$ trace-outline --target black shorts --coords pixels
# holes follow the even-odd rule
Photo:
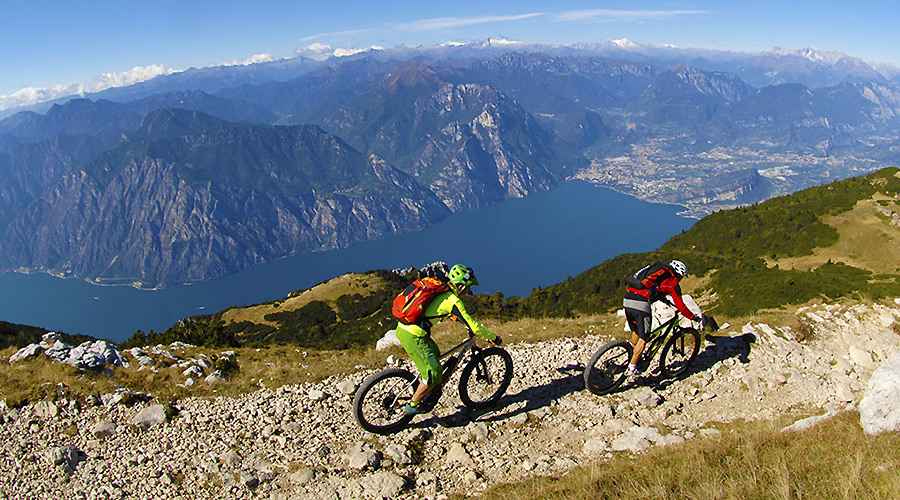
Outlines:
[[[648,340],[652,329],[652,316],[649,302],[646,302],[646,309],[641,303],[640,308],[636,308],[625,306],[625,314],[630,330],[643,340]],[[626,304],[637,302],[626,300]]]

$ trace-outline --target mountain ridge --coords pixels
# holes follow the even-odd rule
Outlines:
[[[445,214],[550,189],[563,180],[576,176],[649,201],[683,204],[689,214],[702,214],[871,170],[895,162],[900,94],[897,83],[847,83],[815,90],[797,83],[754,89],[733,74],[684,65],[668,69],[652,63],[508,52],[491,59],[380,59],[372,54],[325,62],[289,80],[253,86],[244,84],[214,96],[197,90],[172,92],[123,103],[81,100],[54,107],[48,115],[22,114],[0,121],[0,228],[18,259],[5,258],[0,269],[32,269],[95,279],[111,264],[134,270],[116,279],[124,283],[141,276],[168,276],[156,283],[138,279],[147,286],[192,281],[282,256],[276,253],[335,247],[440,219]],[[104,254],[105,265],[50,258],[58,250],[41,248],[42,262],[31,262],[23,249],[50,210],[41,204],[60,200],[53,191],[77,181],[76,173],[121,145],[143,141],[149,150],[130,153],[165,158],[166,148],[184,148],[177,138],[147,142],[154,126],[173,136],[195,133],[201,123],[165,122],[158,110],[180,108],[213,113],[231,123],[257,124],[250,128],[234,128],[258,137],[244,139],[240,133],[215,133],[233,142],[212,147],[196,137],[189,142],[198,151],[181,155],[194,166],[165,170],[166,174],[191,176],[226,164],[222,174],[243,176],[240,181],[278,191],[292,184],[274,179],[293,176],[290,147],[298,138],[266,129],[302,119],[329,132],[364,155],[404,172],[431,194],[417,190],[420,207],[430,206],[431,215],[418,215],[414,224],[392,221],[326,238],[306,237],[304,245],[261,243],[263,248],[243,248],[241,242],[258,242],[278,233],[277,222],[255,226],[262,236],[229,237],[219,243],[243,258],[178,278],[174,273],[175,259],[150,259],[170,268],[135,272],[143,264],[108,255],[108,250],[84,250],[82,256]],[[81,237],[57,232],[79,225],[53,227],[54,241],[68,241],[121,229],[114,220],[97,220],[97,232],[81,228]],[[353,220],[360,224],[388,206],[405,213],[388,199],[371,199]],[[266,208],[246,206],[253,213],[291,210],[282,203],[255,196]],[[239,234],[238,201],[234,200],[227,234]],[[76,211],[92,206],[100,191],[66,207]],[[189,218],[185,235],[205,232],[201,218]],[[260,160],[278,165],[284,172],[235,164]],[[126,246],[146,245],[154,237],[136,235]],[[313,210],[300,218],[334,224],[333,216],[317,219]],[[112,193],[106,193],[106,213],[126,213],[112,209]],[[171,178],[163,191],[145,190],[147,196],[176,189]],[[160,225],[166,214],[144,210],[160,220],[147,223]],[[371,196],[383,198],[390,191],[373,190]],[[154,163],[137,160],[133,164],[153,168]],[[427,200],[437,195],[443,209]],[[117,160],[128,164],[124,148]],[[195,197],[209,200],[212,192]],[[222,191],[227,199],[238,195]],[[139,121],[150,120],[142,130]]]
[[[230,124],[198,112],[160,111],[146,120],[141,133],[81,171],[65,175],[52,192],[56,198],[46,198],[32,207],[27,218],[6,230],[9,241],[19,241],[39,268],[62,269],[77,275],[96,276],[99,281],[126,283],[207,279],[290,252],[339,245],[365,237],[419,227],[449,211],[432,194],[376,157],[366,157],[315,126],[281,127]],[[259,173],[285,162],[303,166],[304,170],[283,171],[280,178],[248,172],[245,168],[252,165]],[[211,155],[232,159],[210,171],[192,166],[197,156]],[[289,150],[275,151],[253,145],[271,138],[273,134],[284,137],[276,142],[294,145]],[[253,153],[253,161],[233,161],[241,154]],[[108,275],[116,266],[122,266],[124,276]],[[243,239],[257,242],[251,245],[234,245]],[[102,242],[103,246],[84,246],[85,241]],[[284,160],[291,157],[306,158],[298,163]],[[64,256],[62,265],[54,260],[54,255]],[[133,262],[151,264],[147,267],[133,267]],[[76,228],[74,240],[66,228]],[[238,226],[228,220],[242,220]],[[155,261],[166,265],[154,268]]]

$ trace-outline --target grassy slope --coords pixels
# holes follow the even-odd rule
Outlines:
[[[537,314],[562,315],[571,312],[607,311],[618,307],[627,274],[651,261],[678,258],[686,262],[694,276],[684,282],[692,288],[698,280],[705,284],[694,292],[708,298],[706,306],[719,315],[750,315],[762,310],[782,308],[824,298],[831,299],[846,297],[875,299],[900,295],[900,258],[891,250],[900,235],[884,216],[874,214],[876,200],[896,212],[900,198],[900,174],[895,167],[869,175],[814,188],[751,206],[714,213],[697,222],[690,230],[673,237],[657,251],[641,254],[623,254],[565,281],[538,291],[528,298],[528,309]]]
[[[687,441],[683,444],[650,450],[638,459],[627,453],[622,453],[610,461],[576,469],[563,476],[540,477],[514,484],[493,486],[481,496],[498,500],[541,499],[589,500],[644,499],[650,500],[703,499],[764,500],[777,499],[875,499],[900,498],[900,459],[896,452],[900,444],[900,432],[870,437],[861,430],[856,412],[847,412],[803,432],[779,432],[782,427],[792,422],[786,420],[733,425],[720,435]]]

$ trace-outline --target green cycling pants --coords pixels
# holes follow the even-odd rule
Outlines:
[[[443,371],[439,358],[440,354],[439,348],[429,335],[421,336],[414,335],[404,328],[405,325],[400,325],[396,330],[397,337],[400,342],[416,366],[425,384],[429,386],[441,384]]]

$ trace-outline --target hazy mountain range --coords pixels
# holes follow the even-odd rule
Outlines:
[[[624,43],[574,47],[514,47],[491,43],[400,51],[382,51],[320,61],[301,58],[249,66],[196,69],[52,105],[45,112],[21,111],[0,121],[0,270],[40,270],[103,282],[155,286],[209,279],[296,252],[340,247],[364,240],[421,228],[452,213],[546,190],[571,177],[582,177],[653,200],[706,206],[737,205],[826,180],[871,170],[897,160],[900,87],[894,73],[846,56],[783,51],[754,56],[645,47],[640,51]],[[672,178],[658,193],[638,180]],[[648,173],[640,170],[661,158],[667,163]],[[770,175],[779,168],[793,168],[793,176]]]

